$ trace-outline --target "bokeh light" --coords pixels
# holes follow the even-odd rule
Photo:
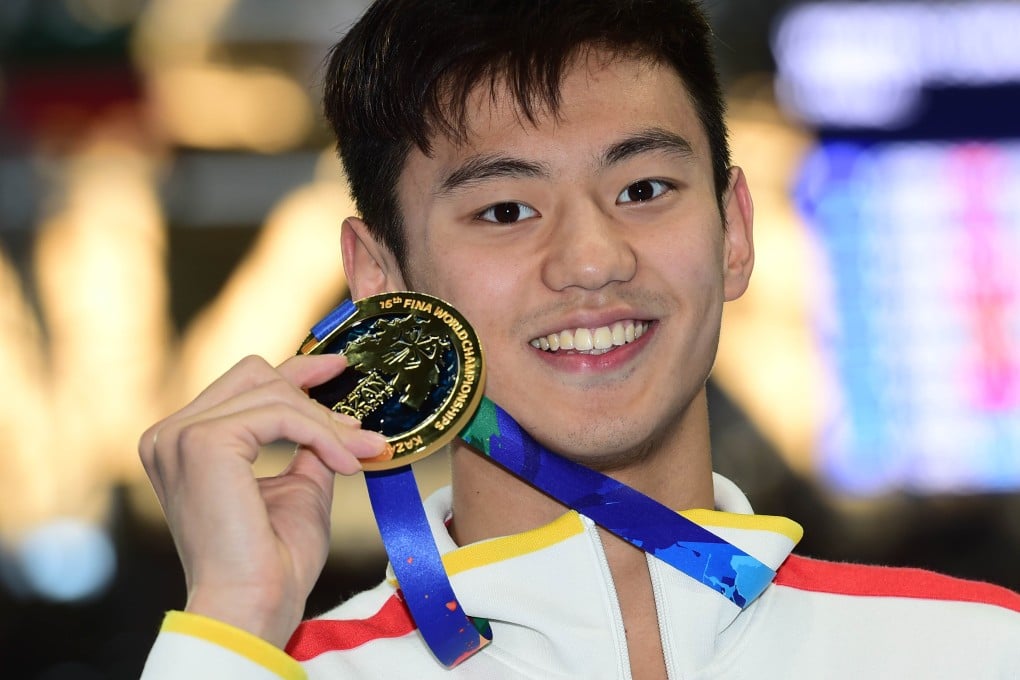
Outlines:
[[[986,86],[1020,82],[1020,50],[1016,50],[1016,32],[1020,22],[1020,4],[1013,1],[975,1],[961,2],[820,2],[795,4],[777,24],[772,38],[777,67],[777,93],[787,112],[815,126],[888,128],[904,125],[922,108],[925,88],[934,85]]]
[[[17,547],[15,563],[19,569],[21,578],[29,593],[56,602],[70,602],[99,595],[113,578],[117,565],[111,539],[102,528],[75,518],[58,518],[34,529],[24,536]]]

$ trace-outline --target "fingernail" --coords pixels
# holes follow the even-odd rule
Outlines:
[[[359,458],[367,458],[385,454],[389,450],[389,457],[392,457],[392,448],[382,434],[368,430],[363,430],[361,433],[359,451]]]
[[[362,459],[362,462],[383,462],[391,460],[394,455],[394,447],[388,443],[385,443],[381,452],[370,458],[366,458]]]

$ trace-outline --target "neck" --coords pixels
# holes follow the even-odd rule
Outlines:
[[[485,539],[519,533],[547,524],[563,514],[567,508],[457,440],[452,447],[453,523],[450,531],[457,543],[463,545]],[[660,435],[646,453],[624,467],[605,473],[677,511],[694,508],[713,508],[713,497],[706,393],[703,389],[682,415]]]

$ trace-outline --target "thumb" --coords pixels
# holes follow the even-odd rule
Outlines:
[[[331,505],[333,495],[334,483],[336,473],[331,469],[311,450],[302,446],[298,446],[295,454],[286,469],[280,473],[280,477],[299,476],[311,481],[320,492],[327,506]]]

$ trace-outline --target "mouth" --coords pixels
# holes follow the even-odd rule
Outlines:
[[[622,320],[610,325],[591,329],[585,328],[564,329],[558,332],[534,338],[530,342],[532,347],[547,352],[569,352],[592,355],[601,355],[639,339],[649,329],[650,321]]]

